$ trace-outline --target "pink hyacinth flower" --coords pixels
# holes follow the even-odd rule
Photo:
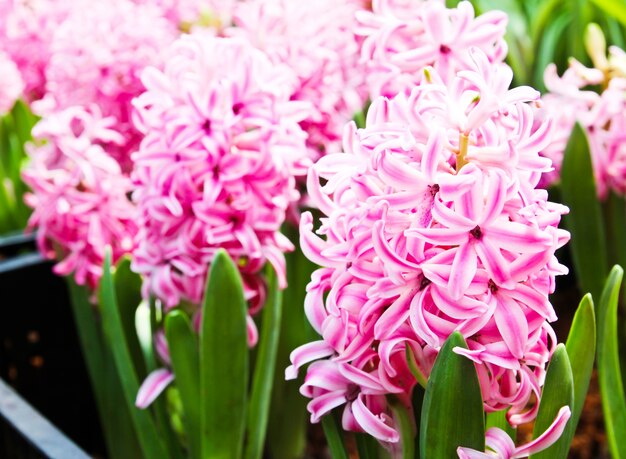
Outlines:
[[[310,199],[323,215],[316,231],[311,213],[304,213],[300,221],[301,247],[306,256],[321,267],[311,277],[305,302],[305,314],[322,339],[294,350],[286,376],[294,379],[300,367],[317,360],[308,369],[317,375],[306,380],[303,393],[312,398],[309,408],[314,422],[331,408],[344,405],[345,429],[369,432],[383,442],[391,441],[381,425],[377,431],[368,422],[376,420],[395,430],[390,408],[379,395],[390,394],[409,400],[416,381],[406,362],[406,347],[413,353],[420,372],[427,379],[439,349],[452,332],[459,331],[467,341],[468,350],[454,350],[475,362],[486,411],[508,410],[508,421],[515,426],[535,418],[539,399],[547,365],[557,341],[549,322],[557,319],[548,295],[554,291],[554,277],[568,271],[555,259],[554,252],[568,241],[570,235],[557,227],[567,208],[549,202],[546,191],[536,188],[543,172],[550,170],[550,162],[538,154],[550,141],[551,122],[537,116],[532,104],[540,95],[528,86],[509,90],[512,74],[504,64],[491,63],[480,49],[470,50],[470,66],[447,83],[433,67],[426,70],[427,79],[409,93],[372,101],[363,130],[349,124],[344,131],[344,153],[323,156],[309,172],[307,186]],[[349,415],[359,399],[375,418]],[[346,367],[367,374],[368,379],[346,381]],[[324,368],[323,378],[313,368]]]
[[[333,0],[320,0],[313,2],[295,2],[288,0],[256,0],[237,3],[233,20],[235,26],[226,30],[226,35],[244,37],[256,47],[265,52],[274,63],[289,66],[297,76],[297,83],[291,96],[292,100],[309,102],[312,107],[308,117],[299,123],[308,135],[307,141],[310,157],[316,159],[325,153],[338,151],[344,125],[363,109],[367,96],[364,84],[364,68],[359,62],[359,44],[353,32],[357,2],[337,2]]]
[[[76,282],[95,290],[102,274],[105,246],[112,246],[113,263],[133,248],[133,240],[137,230],[135,209],[127,195],[132,189],[130,179],[124,175],[118,162],[106,152],[109,147],[114,148],[125,141],[121,134],[113,129],[114,120],[102,117],[95,106],[89,110],[78,107],[72,107],[40,121],[32,131],[37,144],[28,151],[32,161],[23,172],[23,178],[33,191],[26,196],[26,201],[34,210],[29,222],[29,228],[38,228],[37,239],[40,251],[49,259],[61,259],[54,269],[60,275],[74,274]]]
[[[367,80],[371,98],[382,95],[391,97],[399,92],[408,92],[423,81],[423,67],[433,66],[443,80],[447,82],[454,78],[459,71],[471,66],[469,52],[471,48],[479,48],[491,63],[503,62],[507,51],[504,35],[507,23],[507,15],[499,11],[492,11],[475,18],[473,6],[467,1],[460,2],[456,8],[446,8],[444,2],[415,0],[404,2],[373,1],[372,11],[360,11],[357,16],[359,24],[355,32],[364,38],[362,49],[362,59],[368,67]]]

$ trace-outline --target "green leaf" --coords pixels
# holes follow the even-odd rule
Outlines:
[[[112,354],[119,375],[120,381],[127,407],[137,435],[138,440],[144,455],[147,459],[168,457],[168,453],[163,442],[149,411],[139,409],[135,407],[135,400],[139,387],[139,381],[127,340],[118,300],[111,267],[111,249],[107,246],[100,288],[103,324],[107,342]]]
[[[242,281],[238,269],[225,251],[220,249],[216,254],[212,263],[207,281],[203,306],[200,339],[200,404],[202,412],[202,457],[214,459],[233,459],[241,457],[245,429],[249,364],[246,317],[247,313],[247,303],[244,297]]]
[[[112,356],[104,341],[103,331],[95,309],[89,298],[91,294],[86,287],[77,285],[73,277],[66,277],[70,296],[70,300],[83,355],[88,372],[109,457],[124,459],[137,459],[142,457],[141,451],[123,394],[118,374],[114,364]]]
[[[626,2],[623,0],[592,0],[590,1],[606,13],[619,21],[624,25],[626,25]]]
[[[263,454],[263,450],[267,428],[269,411],[275,370],[278,345],[280,336],[282,309],[282,292],[279,288],[277,276],[273,268],[268,264],[268,300],[263,308],[262,325],[258,347],[258,353],[254,372],[247,424],[247,445],[244,457],[248,459],[260,459]]]
[[[378,459],[378,451],[379,445],[375,438],[367,434],[363,433],[356,433],[355,436],[358,454],[358,459]]]
[[[582,291],[591,293],[593,297],[599,298],[603,287],[608,268],[605,232],[601,209],[597,197],[592,165],[586,134],[581,126],[576,124],[566,148],[561,173],[563,203],[570,207],[570,213],[564,217],[564,222],[571,234],[570,247],[572,251],[573,262],[579,283]]]
[[[183,420],[189,441],[190,458],[200,458],[202,443],[201,408],[199,403],[200,397],[200,378],[198,341],[188,317],[183,311],[176,309],[167,314],[165,321],[165,330],[176,383],[182,403],[184,416]]]
[[[334,411],[325,415],[321,418],[321,422],[323,429],[330,451],[331,459],[348,459],[349,457],[348,453],[344,444],[339,423]]]
[[[113,275],[113,279],[120,316],[127,344],[133,360],[133,364],[140,379],[146,378],[147,374],[146,363],[141,348],[135,325],[136,312],[142,300],[141,289],[141,279],[139,275],[131,271],[130,267],[131,263],[130,257],[126,256],[118,262]]]
[[[299,393],[299,389],[303,382],[304,374],[300,374],[298,379],[286,381],[284,377],[284,369],[290,364],[289,355],[294,349],[301,345],[318,338],[309,325],[305,315],[303,305],[306,292],[306,286],[316,266],[307,259],[298,247],[298,232],[286,224],[284,232],[296,246],[296,250],[286,254],[288,286],[283,293],[283,306],[280,336],[270,410],[267,437],[267,444],[270,457],[277,459],[296,459],[303,456],[307,440],[306,436],[309,416],[306,407],[308,400]]]
[[[624,434],[626,430],[626,401],[624,395],[624,388],[620,369],[618,343],[618,329],[617,316],[619,291],[623,276],[623,269],[619,266],[614,266],[609,275],[601,298],[596,310],[597,320],[597,336],[598,340],[597,355],[597,369],[606,429],[610,451],[615,459],[626,459],[626,442],[624,442]]]
[[[612,249],[608,252],[609,260],[611,266],[617,264],[621,266],[626,266],[626,239],[624,236],[624,231],[626,227],[626,203],[623,197],[617,195],[611,191],[603,205],[604,219],[606,223],[607,237],[608,246]]]
[[[567,353],[570,360],[574,381],[574,403],[570,422],[575,430],[580,418],[589,385],[594,363],[596,348],[596,325],[593,301],[590,294],[586,294],[580,302],[572,323],[566,345]],[[572,429],[571,434],[575,433]]]
[[[546,67],[551,63],[555,61],[555,56],[558,45],[562,42],[562,38],[567,26],[571,23],[571,15],[568,13],[562,13],[551,20],[546,27],[545,31],[537,44],[538,48],[537,58],[535,64],[535,73],[534,78],[535,86],[540,92],[545,92],[544,75]]]
[[[566,405],[572,410],[574,405],[574,382],[570,362],[565,345],[561,343],[557,347],[550,361],[547,372],[538,412],[533,432],[533,438],[536,438],[546,431],[554,421],[559,410]],[[533,459],[567,459],[571,439],[575,430],[575,425],[570,418],[561,437],[550,447],[530,457]]]
[[[454,332],[443,345],[435,361],[426,389],[421,413],[420,434],[420,458],[425,459],[449,459],[457,456],[456,450],[460,446],[467,447],[480,451],[485,451],[485,427],[482,396],[474,364],[471,360],[454,352],[454,347],[467,348],[465,341],[459,332]]]

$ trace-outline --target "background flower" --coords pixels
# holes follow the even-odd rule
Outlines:
[[[310,150],[312,160],[328,152],[338,151],[343,126],[364,108],[366,96],[364,85],[364,69],[359,63],[359,44],[354,34],[355,14],[359,6],[356,2],[339,2],[328,0],[309,2],[282,0],[253,0],[238,2],[233,17],[234,26],[225,32],[229,35],[246,37],[256,47],[264,51],[274,63],[287,65],[294,71],[298,79],[290,99],[309,102],[313,108],[308,117],[301,122],[301,126],[308,134],[307,144]]]
[[[308,167],[305,144],[306,136],[297,123],[308,115],[308,105],[288,100],[298,80],[288,68],[274,64],[262,53],[243,40],[218,38],[198,31],[178,40],[167,52],[163,70],[148,68],[141,78],[147,90],[134,101],[136,125],[145,136],[134,158],[134,200],[139,210],[139,229],[132,267],[144,276],[146,293],[153,293],[171,307],[183,301],[200,304],[208,268],[216,251],[223,247],[240,266],[253,312],[263,304],[264,289],[258,273],[267,261],[277,270],[282,288],[286,282],[283,252],[292,249],[292,245],[280,232],[287,207],[300,197],[295,187],[295,176],[303,173]]]

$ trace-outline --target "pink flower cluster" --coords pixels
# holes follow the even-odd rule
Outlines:
[[[295,378],[298,368],[311,361],[301,392],[312,399],[308,406],[314,422],[334,408],[344,405],[343,425],[346,429],[366,432],[384,442],[397,442],[399,436],[384,395],[393,394],[408,402],[416,379],[406,363],[406,348],[412,352],[425,381],[442,344],[455,329],[462,333],[470,350],[455,350],[476,363],[486,411],[508,409],[508,421],[514,426],[535,418],[538,403],[528,408],[530,401],[539,400],[547,363],[557,341],[549,323],[557,318],[547,296],[555,289],[555,276],[567,271],[553,255],[570,238],[567,232],[556,227],[567,208],[548,201],[546,191],[535,188],[543,172],[550,170],[550,161],[538,155],[550,142],[550,121],[536,126],[533,106],[540,94],[527,86],[508,90],[513,74],[505,64],[493,64],[491,56],[474,47],[465,68],[450,79],[447,66],[442,77],[434,67],[424,69],[420,84],[407,94],[373,100],[364,130],[349,124],[344,134],[344,153],[329,155],[319,160],[309,172],[307,186],[311,199],[324,215],[316,236],[311,213],[304,213],[301,222],[301,246],[306,256],[322,267],[313,274],[304,303],[307,317],[322,339],[293,351],[286,377]]]
[[[25,86],[18,68],[14,62],[4,53],[0,50],[0,115],[10,111],[18,98],[23,94]]]
[[[167,52],[163,69],[148,68],[141,77],[147,90],[135,100],[135,123],[144,136],[139,150],[133,157],[135,167],[133,199],[139,210],[138,244],[133,254],[133,269],[145,276],[145,292],[153,293],[171,307],[183,301],[199,304],[202,298],[208,268],[217,250],[223,247],[239,265],[253,313],[263,304],[264,289],[258,273],[268,261],[278,273],[281,287],[286,285],[284,252],[294,247],[280,232],[288,206],[298,200],[295,177],[305,175],[310,164],[305,145],[306,135],[297,124],[309,115],[310,105],[288,99],[298,83],[296,75],[287,67],[275,64],[244,40],[216,37],[196,31],[177,40]],[[250,320],[252,342],[256,333]]]
[[[605,199],[611,190],[621,196],[626,194],[626,53],[617,47],[610,47],[608,62],[605,57],[607,68],[587,68],[574,59],[570,59],[570,65],[561,78],[557,73],[556,66],[550,64],[545,73],[545,84],[549,91],[542,99],[548,113],[555,121],[556,128],[553,141],[541,154],[553,161],[555,171],[545,176],[542,182],[547,186],[557,181],[566,146],[575,123],[579,123],[587,133],[598,195],[599,199]],[[603,88],[599,95],[590,86],[599,86]],[[622,69],[609,67],[609,63],[614,64],[621,63]]]
[[[225,31],[227,35],[245,37],[256,47],[265,52],[274,63],[288,65],[297,75],[299,81],[290,99],[310,102],[314,108],[301,125],[308,134],[307,144],[310,150],[310,155],[314,160],[329,151],[335,152],[339,150],[343,126],[363,109],[367,96],[364,84],[364,67],[359,64],[359,44],[353,31],[355,24],[355,14],[360,5],[355,1],[318,0],[313,2],[306,2],[286,0],[252,0],[239,2],[236,6],[233,21],[235,26]]]
[[[446,83],[453,79],[458,71],[471,66],[470,48],[480,48],[491,63],[502,63],[508,50],[504,37],[508,17],[502,11],[490,11],[476,18],[472,4],[467,1],[460,2],[456,8],[447,8],[442,0],[373,0],[372,11],[360,11],[357,15],[359,23],[355,33],[363,37],[362,58],[367,67],[367,84],[372,100],[380,95],[391,97],[400,92],[410,93],[413,87],[423,81],[423,67],[432,66]]]
[[[138,148],[142,135],[132,124],[132,99],[143,91],[140,74],[146,66],[161,64],[161,51],[178,36],[177,28],[165,18],[161,9],[127,0],[91,3],[80,0],[69,2],[57,11],[45,0],[41,0],[42,20],[51,30],[32,37],[32,46],[42,52],[41,59],[23,54],[24,68],[41,66],[37,88],[43,85],[44,93],[31,106],[43,119],[35,130],[38,145],[30,151],[32,162],[23,175],[33,189],[28,201],[35,211],[28,226],[37,230],[40,247],[47,257],[61,259],[56,271],[65,275],[75,272],[77,282],[95,289],[100,274],[105,243],[113,244],[113,261],[131,250],[137,227],[129,195],[132,190],[129,174],[132,168],[131,152]],[[18,20],[20,10],[17,5],[10,20]],[[29,10],[28,4],[19,3],[20,8]],[[11,41],[12,46],[17,46],[18,41]]]
[[[69,0],[61,2],[50,0],[11,0],[7,2],[3,0],[3,8],[0,12],[0,49],[9,55],[19,68],[25,85],[25,97],[30,101],[39,99],[45,92],[45,72],[51,56],[50,48],[55,32],[65,19],[71,10],[84,0]]]
[[[126,139],[122,148],[109,152],[122,166],[127,173],[131,168],[129,153],[136,148],[140,140],[139,132],[133,127],[130,119],[132,110],[131,100],[144,90],[138,74],[147,66],[160,64],[161,50],[170,44],[177,35],[175,28],[161,14],[161,9],[147,5],[139,6],[128,0],[117,0],[109,2],[97,2],[90,6],[74,8],[56,32],[50,48],[51,56],[46,68],[46,94],[43,100],[37,102],[34,106],[39,113],[45,115],[73,106],[97,105],[104,116],[116,118],[115,129]]]
[[[124,143],[124,138],[111,127],[115,124],[115,119],[103,117],[95,107],[90,110],[79,107],[73,107],[48,117],[37,124],[32,133],[39,146],[31,149],[31,164],[23,173],[24,180],[33,189],[26,202],[35,209],[28,226],[38,228],[37,240],[42,253],[49,258],[62,259],[55,267],[55,272],[61,275],[74,274],[77,283],[95,289],[101,276],[105,246],[110,245],[115,260],[133,248],[133,239],[137,229],[135,222],[135,210],[127,196],[131,189],[131,180],[123,175],[118,163],[108,154],[108,150]]]

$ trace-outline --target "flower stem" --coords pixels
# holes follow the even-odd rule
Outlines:
[[[468,148],[469,138],[467,134],[461,133],[459,137],[459,150],[457,155],[456,164],[456,169],[457,173],[466,163],[467,165],[466,156]]]

